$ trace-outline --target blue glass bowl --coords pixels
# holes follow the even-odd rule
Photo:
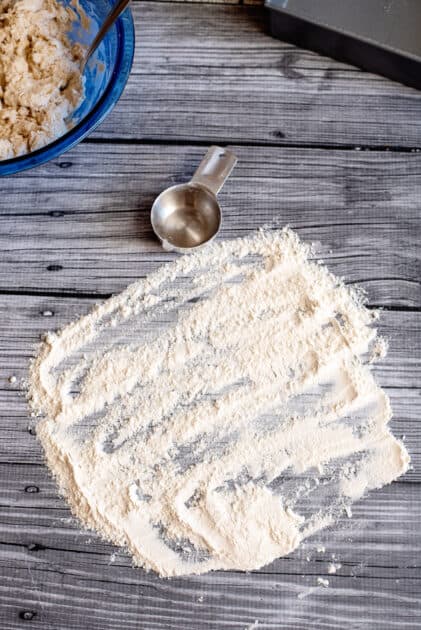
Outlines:
[[[57,157],[77,144],[100,124],[118,101],[128,80],[133,60],[135,39],[133,19],[130,9],[126,9],[106,36],[85,70],[85,97],[73,115],[73,127],[64,135],[38,150],[15,158],[0,161],[0,176],[11,175],[39,165]],[[81,23],[77,21],[70,36],[72,40],[88,44],[92,41],[96,32],[113,4],[113,0],[80,0],[80,4],[90,19],[90,27],[89,31],[82,28]],[[61,0],[66,4],[70,4],[70,0]]]

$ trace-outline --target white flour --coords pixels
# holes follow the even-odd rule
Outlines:
[[[50,466],[76,517],[105,537],[129,549],[136,563],[165,576],[204,572],[214,569],[255,569],[295,549],[304,538],[330,523],[365,491],[386,485],[406,471],[410,459],[404,447],[389,431],[390,407],[388,398],[373,379],[368,362],[382,353],[371,324],[377,316],[322,266],[308,261],[310,251],[292,231],[261,231],[250,238],[219,243],[168,264],[56,334],[49,334],[31,368],[30,396],[32,409],[43,416],[37,427]]]

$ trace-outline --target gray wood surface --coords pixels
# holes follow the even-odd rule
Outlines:
[[[187,3],[165,4],[140,0],[132,5],[137,27],[137,47],[133,72],[119,106],[95,134],[94,138],[171,140],[208,142],[225,140],[233,142],[305,145],[309,144],[417,147],[421,145],[421,93],[415,90],[280,42],[269,36],[266,15],[261,7],[213,6]]]
[[[149,217],[152,201],[164,187],[190,178],[204,151],[203,147],[161,145],[114,145],[84,144],[62,159],[16,177],[9,194],[0,197],[0,246],[5,259],[0,268],[0,286],[22,291],[85,293],[102,295],[117,291],[170,257],[153,238]],[[230,145],[239,156],[239,163],[220,197],[224,213],[221,237],[240,235],[275,219],[295,227],[302,237],[316,243],[323,258],[334,272],[367,289],[370,303],[391,307],[421,307],[421,284],[419,255],[421,192],[421,154],[372,151],[351,151]]]
[[[115,111],[87,141],[56,161],[0,183],[0,551],[0,629],[81,630],[262,630],[415,630],[421,627],[421,502],[421,272],[421,93],[272,39],[265,33],[264,9],[222,0],[223,4],[133,2],[138,39],[134,68],[128,87]],[[210,141],[232,146],[241,159],[220,198],[225,216],[220,238],[242,235],[267,222],[288,223],[316,248],[331,270],[366,289],[369,306],[384,308],[378,327],[390,340],[389,356],[374,371],[392,400],[394,434],[404,437],[415,466],[402,479],[357,503],[352,516],[309,541],[294,553],[255,573],[221,572],[204,576],[165,580],[131,567],[130,557],[79,527],[69,512],[47,470],[27,412],[23,385],[29,360],[43,331],[61,327],[102,299],[173,257],[161,250],[151,234],[148,213],[153,198],[168,184],[188,179]],[[333,554],[342,565],[335,575],[326,574]],[[329,588],[317,586],[317,577],[329,577]]]

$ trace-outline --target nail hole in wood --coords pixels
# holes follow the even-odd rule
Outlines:
[[[21,611],[19,614],[19,618],[23,620],[27,621],[31,620],[35,618],[37,614],[35,611],[25,610],[26,611]]]
[[[39,487],[38,487],[34,485],[30,485],[25,487],[25,492],[28,493],[39,493]]]

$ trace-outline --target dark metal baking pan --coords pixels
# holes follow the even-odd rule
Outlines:
[[[412,86],[421,89],[421,0],[265,0],[270,13],[270,28],[273,35],[283,40],[357,66]]]

